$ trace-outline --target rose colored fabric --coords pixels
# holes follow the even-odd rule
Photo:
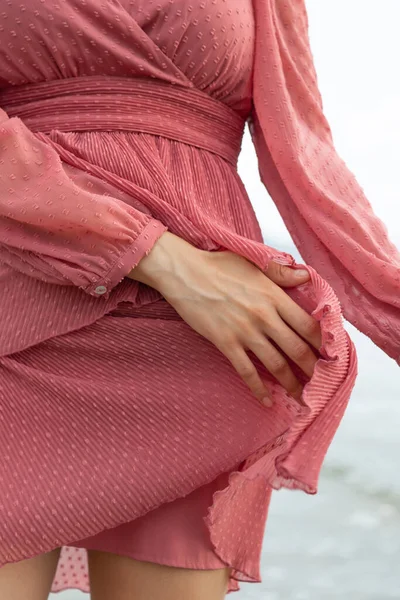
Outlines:
[[[187,495],[166,503],[131,521],[84,539],[71,542],[63,551],[54,580],[54,588],[68,584],[68,578],[63,577],[63,572],[68,564],[67,557],[76,554],[78,548],[106,551],[140,560],[176,567],[203,570],[223,569],[227,566],[214,552],[207,527],[204,520],[213,501],[213,494],[227,486],[229,479],[229,472],[217,476],[212,482],[194,490]],[[271,494],[271,488],[267,497],[263,497],[257,514],[253,515],[262,528],[265,523],[265,519],[269,504],[268,499]],[[247,507],[249,514],[257,508],[252,500]],[[241,514],[245,519],[249,518],[242,510]]]
[[[0,564],[11,562],[72,542],[131,521],[168,502],[182,497],[230,470],[229,486],[214,495],[206,523],[216,555],[233,568],[230,591],[238,589],[237,581],[259,581],[259,562],[265,512],[271,487],[299,488],[315,494],[322,461],[346,407],[357,371],[355,348],[344,329],[341,313],[399,363],[400,332],[399,255],[356,181],[334,149],[331,133],[323,113],[308,38],[304,1],[251,0],[150,3],[142,1],[104,4],[67,0],[61,4],[32,0],[29,4],[8,6],[1,15],[0,80],[0,233],[0,384],[2,477]],[[323,335],[320,358],[309,382],[293,363],[292,368],[305,385],[301,407],[255,362],[277,398],[273,410],[260,407],[222,354],[168,310],[158,292],[125,277],[166,228],[205,250],[231,249],[265,269],[271,259],[297,267],[292,256],[264,244],[251,204],[235,168],[241,136],[246,120],[256,147],[261,177],[281,213],[311,275],[310,282],[287,293],[320,321]],[[52,592],[72,585],[88,591],[85,556],[79,549],[61,564],[68,583],[54,582]],[[110,316],[127,303],[125,318]]]

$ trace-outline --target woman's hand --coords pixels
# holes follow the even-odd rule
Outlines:
[[[319,323],[288,296],[279,286],[289,287],[306,282],[309,277],[307,271],[303,277],[295,276],[296,270],[271,262],[265,274],[251,262],[231,251],[211,252],[200,250],[170,232],[165,232],[156,243],[149,255],[143,258],[128,276],[156,288],[191,327],[214,344],[228,359],[256,397],[268,405],[272,404],[268,392],[246,350],[251,350],[260,360],[281,385],[296,399],[300,398],[302,387],[284,357],[267,338],[273,340],[304,372],[310,378],[318,358],[310,347],[320,350],[321,334]]]

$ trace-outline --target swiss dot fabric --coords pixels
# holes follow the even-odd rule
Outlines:
[[[75,587],[89,591],[85,550],[70,544],[134,520],[169,502],[184,497],[229,472],[228,485],[214,494],[205,523],[216,556],[233,569],[228,591],[239,590],[238,581],[260,581],[259,565],[263,532],[271,488],[289,487],[315,493],[323,459],[346,408],[357,371],[356,349],[343,328],[342,313],[390,356],[400,363],[399,254],[354,178],[334,149],[330,129],[324,115],[308,40],[307,19],[303,0],[185,0],[35,1],[6,3],[0,14],[0,366],[0,453],[2,457],[0,512],[0,565],[64,546],[52,591]],[[265,269],[271,259],[296,267],[293,257],[264,244],[252,206],[234,165],[244,122],[248,122],[259,160],[260,175],[308,266],[310,282],[287,293],[320,322],[323,334],[320,356],[310,382],[290,363],[305,386],[301,406],[254,360],[276,399],[273,409],[260,406],[223,355],[182,320],[156,291],[125,277],[167,229],[207,251],[233,250]],[[129,117],[139,107],[131,90],[143,80],[143,90],[154,90],[153,107],[164,97],[164,131],[148,131],[161,120]],[[183,92],[174,105],[163,96],[169,87]],[[178,132],[168,130],[168,123],[182,115],[186,111]],[[234,130],[231,153],[225,148]]]

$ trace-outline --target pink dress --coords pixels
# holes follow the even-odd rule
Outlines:
[[[239,590],[239,581],[260,581],[259,561],[271,490],[284,486],[315,493],[323,459],[349,400],[357,369],[354,345],[343,328],[342,313],[390,356],[400,363],[399,255],[354,178],[336,152],[323,111],[307,36],[307,17],[302,0],[286,0],[117,1],[67,0],[61,3],[35,0],[22,4],[10,1],[0,15],[0,304],[0,454],[2,458],[0,512],[0,566],[63,546],[52,592],[74,587],[89,591],[85,548],[94,547],[166,564],[196,568],[232,567],[229,591]],[[264,270],[271,259],[298,268],[292,256],[265,245],[252,207],[236,168],[243,130],[247,121],[259,159],[260,175],[282,215],[311,275],[310,282],[287,293],[320,322],[323,336],[320,357],[310,382],[289,359],[304,388],[301,406],[253,359],[276,399],[273,409],[261,407],[226,359],[211,343],[191,329],[156,291],[125,277],[167,229],[206,251],[234,250]]]

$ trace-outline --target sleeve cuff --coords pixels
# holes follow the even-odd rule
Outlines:
[[[84,288],[85,293],[97,297],[103,296],[108,300],[111,290],[118,285],[151,249],[160,236],[169,228],[157,219],[151,219],[146,225],[140,234],[134,241],[124,255],[119,257],[117,261],[106,274],[95,282]]]

